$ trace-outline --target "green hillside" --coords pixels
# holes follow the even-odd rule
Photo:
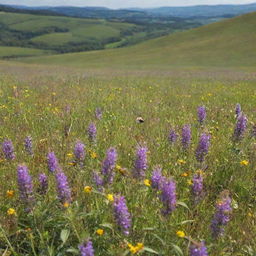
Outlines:
[[[78,67],[116,67],[133,68],[164,67],[166,68],[174,66],[256,66],[256,35],[255,31],[256,23],[256,13],[251,13],[242,16],[183,32],[155,39],[133,46],[125,48],[69,54],[50,56],[39,58],[31,58],[20,60],[30,63],[36,63],[60,65],[64,65]]]
[[[36,56],[43,55],[49,53],[49,52],[43,50],[30,48],[12,47],[4,46],[0,46],[0,58],[10,58],[19,57]]]

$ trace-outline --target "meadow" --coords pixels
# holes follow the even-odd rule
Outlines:
[[[123,70],[79,71],[61,71],[52,67],[28,66],[19,63],[12,69],[3,62],[1,66],[0,89],[0,112],[2,153],[1,160],[0,252],[4,255],[92,255],[91,245],[94,249],[94,255],[171,255],[206,255],[205,246],[209,255],[238,256],[247,255],[254,256],[256,252],[255,165],[256,130],[255,125],[255,72],[234,69],[190,69],[134,71]],[[203,133],[209,138],[205,146],[198,144]],[[191,127],[191,141],[183,126]],[[237,102],[241,105],[241,114],[238,107]],[[160,178],[156,181],[157,171]],[[57,160],[53,156],[50,152],[54,152]]]

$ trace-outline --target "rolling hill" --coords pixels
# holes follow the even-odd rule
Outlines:
[[[35,63],[59,65],[88,68],[106,67],[121,68],[164,68],[184,66],[221,66],[237,67],[245,66],[247,67],[256,65],[256,35],[255,31],[256,21],[256,13],[251,13],[245,15],[208,25],[195,29],[155,39],[133,46],[124,48],[89,52],[59,55],[36,58],[29,58],[19,60],[29,63]]]

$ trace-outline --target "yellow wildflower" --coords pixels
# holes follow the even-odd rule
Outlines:
[[[181,159],[180,159],[176,162],[181,165],[182,165],[186,163],[186,161]]]
[[[114,198],[113,194],[107,194],[107,196],[106,196],[108,200],[112,202],[113,200],[114,202]]]
[[[92,159],[96,159],[97,157],[97,153],[95,152],[91,152],[90,155]]]
[[[189,175],[187,174],[189,173],[185,172],[180,175],[183,177],[187,177]]]
[[[67,157],[71,157],[69,158],[73,157],[73,153],[67,153]]]
[[[189,179],[188,181],[187,179],[187,184],[190,185],[194,184],[193,183],[191,179]]]
[[[244,160],[240,162],[240,165],[247,166],[249,165],[249,161],[248,160]]]
[[[15,209],[11,208],[10,207],[7,211],[7,214],[10,215],[15,215],[16,213]]]
[[[69,207],[69,203],[67,202],[66,201],[63,205],[64,208],[68,208]]]
[[[68,165],[73,166],[77,165],[76,164],[75,162],[69,162]]]
[[[128,245],[129,249],[132,254],[135,254],[140,251],[144,248],[144,244],[142,243],[138,243],[136,244],[138,245],[134,246],[130,243],[126,244]]]
[[[151,185],[151,181],[149,179],[145,179],[144,181],[144,185],[150,187]]]
[[[14,191],[12,190],[7,190],[6,195],[8,198],[12,198],[14,195]]]
[[[96,232],[99,236],[102,236],[104,234],[104,230],[102,229],[97,229]]]
[[[84,188],[84,192],[87,193],[91,193],[92,191],[92,187],[90,186],[85,186]]]
[[[176,232],[176,235],[181,238],[184,238],[186,236],[184,231],[180,231],[180,230]]]

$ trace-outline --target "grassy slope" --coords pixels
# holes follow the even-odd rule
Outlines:
[[[150,67],[189,66],[256,66],[256,48],[255,44],[256,38],[255,28],[256,24],[256,13],[251,13],[239,17],[183,32],[172,35],[159,38],[145,42],[135,46],[119,49],[114,49],[81,53],[69,54],[40,58],[30,58],[22,61],[31,63],[54,64],[58,65],[61,64],[78,67],[132,67],[136,68]]]
[[[36,56],[45,54],[50,51],[46,51],[38,49],[28,48],[14,47],[0,46],[0,55],[1,59],[2,57],[6,58],[8,57],[12,57],[16,56],[17,57],[32,56]]]

